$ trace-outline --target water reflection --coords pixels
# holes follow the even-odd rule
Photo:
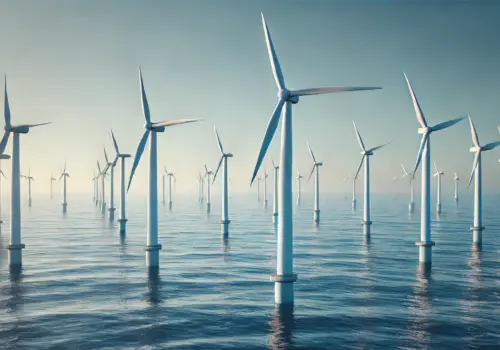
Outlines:
[[[409,302],[410,324],[409,328],[410,330],[410,339],[423,348],[429,344],[431,335],[429,331],[430,325],[430,314],[429,289],[432,283],[431,274],[431,270],[427,269],[417,269],[416,280],[413,286],[413,293]]]
[[[274,313],[270,321],[271,332],[269,339],[269,349],[293,349],[293,331],[295,323],[294,316],[294,305],[281,305],[275,307]]]
[[[147,284],[148,290],[147,297],[146,301],[150,304],[154,306],[159,305],[162,301],[159,295],[160,292],[161,280],[159,273],[159,267],[148,267],[148,277]]]

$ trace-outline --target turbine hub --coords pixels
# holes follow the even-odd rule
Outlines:
[[[426,127],[422,128],[418,128],[417,133],[420,134],[428,134],[432,132],[432,128],[430,127]]]
[[[282,89],[278,91],[278,97],[283,100],[287,101],[289,97],[289,91],[285,89]]]

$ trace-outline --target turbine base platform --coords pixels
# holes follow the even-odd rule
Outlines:
[[[429,242],[420,241],[415,243],[416,246],[419,246],[419,265],[421,269],[425,270],[430,269],[430,267],[432,263],[432,248],[435,244],[434,240]]]
[[[298,277],[298,275],[294,273],[290,275],[284,275],[272,274],[270,275],[270,279],[272,282],[279,283],[293,283],[297,281]]]
[[[6,248],[9,250],[20,250],[25,248],[25,244],[16,244],[14,245],[10,245]]]
[[[17,244],[13,245],[10,245],[6,248],[9,250],[8,255],[9,266],[18,266],[22,265],[22,249],[26,248],[25,247],[25,244]]]
[[[320,220],[320,210],[314,210],[313,219],[316,224],[318,224]]]
[[[273,217],[272,222],[276,224],[278,223],[278,213],[273,213]]]
[[[156,244],[158,245],[150,245],[145,247],[144,250],[144,251],[148,252],[153,251],[158,251],[162,249],[162,245],[160,244]]]
[[[67,209],[67,203],[62,203],[63,214],[64,213],[66,213]]]
[[[485,227],[483,226],[478,227],[472,226],[470,227],[470,231],[481,231],[485,230]]]
[[[230,220],[222,220],[221,219],[220,224],[228,224],[232,221]]]
[[[119,223],[126,222],[129,220],[125,218],[121,219],[123,218],[121,218],[117,220]]]
[[[124,234],[126,231],[126,222],[129,220],[125,219],[120,219],[116,220],[118,221],[120,226],[119,231],[120,234]]]
[[[363,221],[363,225],[367,226],[372,225],[372,221]]]
[[[408,207],[409,214],[412,214],[414,211],[414,202],[409,202]]]
[[[420,241],[416,242],[415,243],[416,246],[426,247],[430,247],[435,246],[435,242],[433,241],[429,242]]]

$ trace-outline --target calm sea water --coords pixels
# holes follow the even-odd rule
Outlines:
[[[120,238],[116,224],[104,219],[88,197],[69,197],[68,215],[62,216],[59,200],[49,201],[35,196],[32,209],[23,208],[24,267],[20,273],[9,273],[6,248],[9,239],[8,208],[4,208],[4,222],[0,240],[0,348],[39,349],[226,349],[390,349],[477,349],[500,348],[500,209],[494,196],[484,198],[484,244],[482,252],[473,251],[470,227],[472,220],[471,200],[464,197],[457,208],[450,197],[444,201],[442,216],[433,219],[433,271],[428,276],[417,272],[418,249],[413,243],[419,239],[419,215],[408,217],[405,196],[374,194],[372,240],[364,243],[360,218],[363,212],[351,213],[350,200],[341,195],[322,196],[322,223],[317,227],[312,226],[312,197],[305,195],[295,215],[295,269],[298,275],[295,308],[275,309],[270,274],[275,268],[275,231],[271,222],[272,202],[266,211],[253,195],[234,195],[231,199],[230,239],[226,242],[220,236],[220,199],[214,196],[212,212],[209,216],[194,198],[176,196],[172,211],[160,204],[161,267],[158,274],[146,272],[143,248],[145,241],[145,198],[130,198],[128,233]]]

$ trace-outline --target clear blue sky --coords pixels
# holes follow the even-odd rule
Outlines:
[[[382,86],[381,91],[305,97],[294,108],[294,162],[304,174],[309,172],[311,163],[306,144],[308,138],[318,159],[324,162],[321,174],[323,192],[349,191],[350,185],[342,179],[356,169],[360,156],[352,125],[354,118],[367,146],[373,146],[392,140],[393,144],[377,153],[372,160],[372,188],[377,192],[391,190],[393,176],[399,175],[401,161],[409,168],[413,166],[419,142],[418,125],[402,74],[403,70],[409,75],[430,125],[470,112],[475,121],[481,142],[486,143],[500,139],[497,128],[500,105],[498,83],[500,79],[500,3],[493,1],[225,1],[17,1],[0,3],[0,70],[7,73],[13,123],[52,121],[52,125],[37,128],[21,139],[21,165],[24,172],[30,167],[35,180],[34,191],[47,191],[50,173],[58,174],[66,159],[71,177],[68,184],[72,191],[90,191],[92,172],[97,158],[103,161],[102,146],[113,152],[109,132],[112,127],[123,152],[134,153],[143,131],[137,68],[142,67],[153,120],[180,118],[204,118],[202,123],[171,128],[159,136],[159,163],[178,175],[178,191],[195,192],[196,176],[205,162],[214,169],[219,158],[212,125],[217,125],[224,147],[236,156],[230,160],[230,174],[234,191],[246,191],[265,129],[276,100],[276,88],[269,64],[260,17],[264,13],[289,87],[293,89],[330,85]],[[457,171],[466,182],[472,163],[470,130],[467,122],[432,136],[432,157],[446,173],[445,186],[452,186],[452,172]],[[485,184],[497,191],[500,171],[496,149],[483,157]],[[146,194],[147,158],[143,158],[130,192]],[[279,138],[277,134],[269,153],[278,159]],[[10,177],[10,164],[8,160],[1,165]],[[270,171],[270,159],[263,164]],[[312,190],[312,182],[305,188]]]

